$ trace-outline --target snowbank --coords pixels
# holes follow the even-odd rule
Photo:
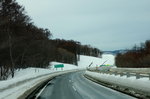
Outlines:
[[[21,71],[17,73],[22,75],[23,76],[18,75],[15,78],[4,81],[1,81],[0,84],[2,84],[2,86],[0,88],[0,99],[16,99],[21,96],[29,90],[38,85],[51,78],[65,73],[72,72],[75,70],[65,71],[57,72],[45,70],[38,68],[38,72],[37,70],[36,73],[34,68],[29,68],[27,69],[28,71],[21,70]],[[24,73],[24,75],[21,74]],[[27,78],[24,78],[25,77]]]
[[[114,64],[114,56],[112,55],[104,54],[102,57],[102,58],[91,57],[82,55],[80,57],[80,61],[78,62],[78,66],[73,65],[64,63],[63,62],[64,66],[63,70],[60,68],[56,70],[54,67],[54,65],[58,64],[62,64],[63,63],[56,62],[52,62],[50,67],[46,69],[38,68],[30,68],[17,70],[16,69],[14,78],[9,77],[8,80],[2,81],[0,81],[0,99],[14,99],[27,90],[31,88],[43,79],[45,79],[46,76],[50,74],[50,75],[56,72],[64,71],[69,70],[75,70],[82,69],[88,67],[91,62],[93,62],[92,66],[95,67],[96,65],[100,65],[107,60],[106,64]]]
[[[110,71],[115,72],[124,72],[137,73],[145,74],[148,73],[146,74],[150,73],[150,68],[111,68]]]
[[[120,77],[118,74],[118,76],[106,74],[102,74],[94,72],[86,71],[85,74],[93,78],[94,79],[95,79],[101,82],[110,84],[120,86],[125,88],[128,89],[134,90],[136,92],[148,95],[150,95],[150,85],[149,87],[150,82],[149,78],[146,78],[136,79],[136,77],[130,77],[128,78],[125,76]]]
[[[10,85],[15,84],[20,81],[21,81],[32,78],[38,77],[38,76],[53,72],[54,71],[51,71],[47,69],[33,68],[26,68],[28,69],[24,69],[16,70],[15,73],[14,78],[9,77],[8,80],[0,81],[0,86],[1,84],[0,89],[1,92],[1,89],[6,88]]]
[[[27,69],[20,69],[20,70],[17,70],[15,71],[15,75],[14,78],[11,78],[11,77],[8,80],[0,81],[0,84],[1,86],[0,86],[0,99],[2,99],[2,98],[7,97],[6,99],[8,99],[8,96],[11,96],[13,94],[15,95],[14,93],[18,91],[18,93],[16,94],[16,97],[17,95],[20,92],[24,91],[24,89],[26,89],[26,88],[24,88],[26,86],[28,88],[29,87],[30,88],[32,84],[39,80],[38,79],[36,79],[46,75],[46,74],[53,73],[54,71],[52,71],[48,69],[42,69],[42,68],[27,68]],[[15,97],[10,99],[15,99]],[[24,88],[24,89],[21,88]],[[27,86],[28,85],[28,87]],[[30,82],[30,83],[29,82]],[[28,84],[29,83],[29,84]]]

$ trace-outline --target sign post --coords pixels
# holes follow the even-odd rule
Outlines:
[[[61,68],[61,70],[63,70],[64,64],[58,64],[53,66],[56,68],[57,71],[57,68]]]

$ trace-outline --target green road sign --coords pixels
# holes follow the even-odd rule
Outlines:
[[[53,66],[56,68],[63,68],[64,66],[64,64],[58,64]]]

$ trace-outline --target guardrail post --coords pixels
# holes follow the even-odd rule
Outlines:
[[[100,74],[103,74],[101,73],[103,72],[99,71]]]
[[[110,72],[109,75],[112,75],[113,73],[114,72]]]
[[[106,74],[105,70],[104,72],[103,70],[103,74]]]
[[[140,79],[140,74],[138,73],[136,73],[136,79]]]
[[[109,71],[106,73],[110,75],[111,72]]]
[[[121,71],[120,76],[121,77],[124,75]]]
[[[115,73],[115,77],[117,74],[117,70]]]
[[[105,71],[106,74],[108,74],[108,71]]]
[[[131,76],[129,72],[126,73],[127,77],[127,78]]]

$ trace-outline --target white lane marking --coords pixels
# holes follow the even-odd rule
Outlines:
[[[50,80],[38,94],[37,94],[35,99],[38,99],[39,95],[40,96],[47,86],[51,81]]]
[[[38,98],[47,86],[46,86],[37,94],[35,99],[39,99]]]
[[[77,91],[75,87],[73,86],[72,86],[75,91]]]

